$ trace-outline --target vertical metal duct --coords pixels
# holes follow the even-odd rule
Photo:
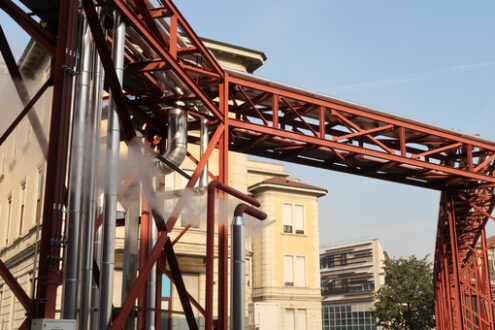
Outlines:
[[[230,328],[234,330],[245,330],[245,242],[245,231],[243,214],[246,213],[260,220],[266,219],[266,214],[258,210],[243,203],[241,203],[236,208],[234,212],[234,216],[231,227],[231,311],[231,321]]]
[[[242,216],[234,216],[232,224],[231,243],[231,250],[232,248],[231,257],[232,262],[231,269],[231,318],[231,329],[238,330],[244,330],[244,311],[245,291],[244,287],[245,283],[244,279],[245,275],[245,236],[244,220]]]
[[[107,143],[105,171],[105,200],[103,218],[103,242],[100,286],[100,302],[99,329],[106,329],[111,319],[113,278],[114,264],[114,247],[116,212],[118,176],[119,147],[120,139],[119,120],[112,94],[110,94],[110,105],[108,116]],[[124,53],[125,47],[125,24],[118,13],[114,11],[114,21],[112,54],[117,76],[121,84],[123,79]]]
[[[79,273],[81,221],[84,217],[83,198],[84,183],[86,176],[84,172],[84,161],[86,150],[86,119],[88,108],[90,77],[91,64],[92,60],[91,43],[91,34],[85,18],[82,14],[78,19],[82,20],[81,25],[82,34],[81,47],[82,52],[79,73],[77,80],[77,91],[72,129],[70,171],[69,188],[69,212],[66,223],[67,227],[67,247],[65,251],[64,282],[63,289],[62,318],[67,319],[76,319],[77,315],[77,310]]]
[[[98,157],[100,142],[100,125],[102,113],[103,75],[103,68],[97,50],[92,43],[93,61],[92,65],[93,79],[91,101],[91,108],[88,112],[88,122],[92,126],[87,128],[91,136],[89,150],[89,157],[87,157],[85,173],[87,174],[87,190],[85,198],[84,205],[87,211],[83,220],[83,224],[81,244],[81,274],[79,304],[79,317],[78,319],[79,329],[87,330],[90,317],[90,312],[91,300],[94,295],[94,290],[92,289],[93,279],[92,275],[94,254],[94,239],[95,235],[94,230],[95,217],[97,216],[97,197],[95,191],[95,177],[98,166]]]
[[[208,120],[203,117],[200,121],[200,159],[204,154],[208,146],[209,142],[208,129]],[[207,161],[199,178],[199,186],[197,190],[201,193],[206,192],[208,185],[208,163]]]
[[[179,166],[185,158],[187,151],[187,112],[179,109],[170,109],[168,116],[167,150],[162,156],[174,165]],[[161,170],[166,174],[173,172],[173,169],[164,163],[161,162],[157,164]]]

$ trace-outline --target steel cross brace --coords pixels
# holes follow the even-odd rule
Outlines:
[[[10,0],[0,0],[0,7],[34,39],[52,56],[55,56],[56,50],[55,46],[57,42],[55,37],[44,27],[33,19],[19,7],[15,3]]]
[[[201,89],[186,72],[172,55],[162,42],[158,41],[149,30],[147,27],[145,27],[139,18],[125,2],[118,0],[114,0],[114,4],[121,13],[123,18],[131,25],[160,57],[169,64],[171,69],[182,79],[185,84],[201,101],[218,119],[222,120],[223,116],[211,100]],[[85,2],[90,2],[90,0],[85,0]]]
[[[12,125],[7,130],[4,134],[4,137],[7,133],[7,132],[15,127],[14,123],[18,122],[26,113],[27,115],[43,154],[46,160],[46,155],[48,147],[48,143],[45,136],[39,119],[35,112],[29,112],[29,110],[52,82],[52,77],[49,78],[47,82],[42,86],[40,90],[31,101],[24,82],[8,42],[1,25],[0,26],[0,50],[22,104],[25,108],[16,119]],[[0,144],[2,143],[0,138]]]
[[[0,258],[0,275],[19,301],[28,314],[30,314],[32,305],[31,304],[31,300],[12,274],[2,260]]]

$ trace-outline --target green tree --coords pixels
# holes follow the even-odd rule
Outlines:
[[[385,285],[373,295],[376,300],[373,315],[378,319],[378,323],[385,329],[429,329],[434,328],[435,324],[434,313],[434,301],[433,284],[432,265],[427,259],[428,255],[422,259],[418,259],[414,255],[407,258],[392,259],[386,260],[384,264],[385,278]]]

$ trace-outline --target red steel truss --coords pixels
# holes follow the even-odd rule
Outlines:
[[[209,175],[218,181],[211,189],[211,193],[232,194],[255,205],[254,201],[228,187],[228,150],[235,151],[337,171],[422,187],[441,191],[434,269],[437,329],[495,329],[493,291],[488,267],[487,244],[484,226],[492,218],[495,156],[495,142],[441,128],[222,68],[171,1],[160,0],[157,8],[147,0],[114,0],[103,3],[104,10],[117,10],[127,25],[124,86],[120,87],[109,50],[113,36],[105,34],[93,0],[82,0],[82,10],[76,7],[77,2],[68,0],[22,1],[30,14],[10,0],[1,0],[0,5],[52,58],[52,77],[30,101],[22,94],[22,84],[17,88],[26,107],[0,139],[1,145],[49,86],[53,85],[52,113],[47,155],[47,171],[36,296],[31,301],[0,260],[0,274],[26,309],[28,320],[34,317],[54,318],[56,291],[61,282],[63,263],[60,257],[63,214],[67,201],[65,192],[71,93],[75,67],[76,29],[78,15],[85,15],[104,68],[106,85],[113,95],[117,106],[124,140],[129,141],[135,134],[136,122],[147,123],[159,136],[169,108],[178,106],[199,121],[188,124],[197,130],[201,117],[209,120],[211,141],[200,160],[194,159],[197,165],[186,187],[192,188],[215,148],[219,150],[219,173]],[[227,286],[228,226],[219,225],[218,258],[219,266],[217,319],[213,321],[213,239],[213,211],[209,211],[208,229],[206,306],[202,306],[189,295],[183,282],[173,245],[188,230],[187,226],[173,243],[168,235],[174,227],[185,201],[181,198],[168,219],[163,219],[151,208],[159,233],[155,248],[140,252],[149,257],[140,265],[139,275],[109,327],[114,329],[122,328],[133,309],[154,264],[163,273],[168,274],[176,286],[190,328],[197,328],[192,306],[205,316],[208,328],[226,329],[228,304]],[[18,81],[20,76],[5,38],[0,38],[0,47],[12,77]],[[140,324],[147,315],[137,312]],[[189,136],[190,143],[198,143],[198,137]]]

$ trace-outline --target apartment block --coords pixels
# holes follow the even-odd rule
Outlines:
[[[376,323],[371,313],[374,301],[371,294],[376,291],[384,285],[385,277],[383,269],[383,263],[388,257],[378,239],[367,240],[322,246],[320,250],[320,261],[321,285],[323,298],[322,305],[322,330],[372,330],[377,329]]]

